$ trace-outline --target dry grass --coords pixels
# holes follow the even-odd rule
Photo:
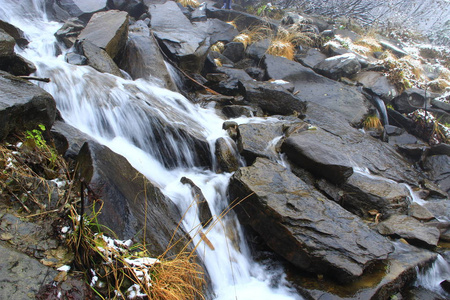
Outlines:
[[[222,53],[225,47],[225,44],[223,42],[219,41],[217,42],[211,46],[210,50],[213,51],[220,53]]]
[[[196,0],[178,0],[178,4],[179,2],[182,6],[186,7],[189,6],[193,8],[196,8],[200,6],[200,3]]]
[[[383,128],[383,126],[378,116],[374,115],[370,115],[364,120],[363,125],[364,129],[368,130],[371,129],[376,129],[378,130]]]
[[[420,61],[416,60],[409,56],[404,57],[399,59],[394,56],[391,52],[385,51],[382,56],[380,64],[384,65],[387,70],[387,76],[390,80],[396,87],[400,93],[406,89],[414,86],[416,87],[423,88],[426,83],[426,79],[422,74],[422,70],[421,66]]]

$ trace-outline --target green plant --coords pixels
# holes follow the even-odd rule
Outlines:
[[[48,145],[44,137],[43,138],[43,133],[46,129],[45,125],[39,124],[37,129],[29,130],[25,131],[25,137],[27,145],[33,148],[37,148],[46,158],[50,163],[50,168],[55,168],[58,160],[58,155],[54,149]]]

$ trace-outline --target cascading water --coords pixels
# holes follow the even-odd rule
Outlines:
[[[192,234],[195,244],[200,243],[200,239],[197,233],[200,222],[195,210],[189,208],[193,200],[189,187],[180,183],[180,178],[184,176],[189,178],[201,188],[216,219],[228,206],[226,191],[231,174],[217,174],[210,170],[199,168],[192,141],[188,140],[177,128],[184,128],[209,141],[212,149],[215,139],[226,134],[221,128],[223,121],[210,109],[205,109],[192,104],[180,94],[161,88],[142,79],[134,81],[122,79],[109,74],[100,73],[87,66],[76,66],[68,64],[64,61],[64,55],[55,56],[56,51],[54,34],[62,25],[55,22],[48,22],[45,17],[44,7],[45,1],[39,0],[16,1],[12,0],[0,0],[0,19],[11,23],[24,31],[31,42],[25,50],[17,48],[16,51],[36,64],[38,70],[36,76],[51,78],[51,82],[41,86],[52,94],[65,122],[79,129],[128,159],[133,166],[161,188],[166,195],[175,202],[182,212],[187,211],[183,221],[186,230]],[[286,287],[282,269],[268,271],[264,266],[252,260],[240,226],[234,214],[230,212],[205,231],[215,250],[202,245],[198,250],[198,254],[204,261],[212,282],[217,299],[301,299],[296,293]],[[172,123],[174,127],[168,130],[161,126]]]

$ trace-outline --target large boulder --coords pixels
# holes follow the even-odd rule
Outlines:
[[[439,188],[446,192],[450,196],[450,156],[446,155],[432,155],[434,156],[427,157],[424,163],[424,167],[428,172],[432,180],[438,184]]]
[[[321,274],[328,274],[343,282],[355,279],[373,262],[387,258],[388,254],[393,251],[393,247],[389,241],[369,228],[361,220],[321,194],[285,168],[267,159],[258,158],[252,166],[241,168],[231,178],[229,189],[230,199],[241,199],[248,197],[235,208],[241,222],[248,225],[260,235],[269,247],[299,268]]]
[[[168,89],[176,91],[177,89],[176,84],[173,82],[157,43],[153,36],[145,36],[133,34],[130,34],[123,56],[119,64],[120,67],[124,70],[134,79],[142,78],[155,81],[162,86]]]
[[[270,114],[293,115],[291,114],[303,115],[306,110],[306,104],[303,98],[295,96],[285,88],[283,84],[278,84],[277,81],[271,82],[262,82],[251,80],[253,81],[245,81],[241,82],[243,89],[243,94],[246,101],[259,107],[266,113]]]
[[[88,141],[81,149],[77,162],[81,177],[98,198],[102,200],[103,207],[98,217],[98,221],[117,234],[120,239],[143,238],[142,233],[146,232],[145,240],[151,254],[157,256],[163,254],[170,245],[172,235],[174,241],[180,241],[168,252],[169,256],[180,251],[188,242],[186,234],[178,225],[181,220],[181,216],[174,203],[160,192],[161,191],[141,174],[133,168],[125,158],[115,153],[108,148],[93,141]]]
[[[85,26],[82,21],[77,18],[70,18],[70,19],[66,21],[62,27],[55,33],[55,36],[59,42],[62,42],[67,48],[71,48],[74,44],[78,36],[85,27]]]
[[[117,9],[119,10],[128,12],[130,15],[136,19],[138,18],[144,13],[148,10],[148,6],[145,4],[143,0],[110,0],[108,4],[112,6],[113,9]]]
[[[295,86],[295,90],[303,101],[316,103],[336,111],[340,112],[347,121],[353,124],[359,124],[368,114],[372,104],[355,88],[351,87],[327,78],[316,73],[310,69],[301,65],[302,64],[283,58],[270,55],[265,55],[264,63],[266,67],[268,77],[272,79],[280,79],[291,82]]]
[[[44,124],[49,130],[55,120],[56,114],[56,105],[55,101],[51,95],[39,87],[27,81],[11,75],[5,72],[0,71],[0,90],[2,91],[0,95],[0,140],[4,138],[9,134],[17,131],[30,130],[37,128],[38,124]]]
[[[89,40],[82,40],[77,46],[78,52],[82,54],[83,56],[87,58],[87,64],[95,69],[100,72],[112,74],[119,77],[122,77],[122,74],[118,66],[108,54],[107,52],[93,43]]]
[[[381,73],[373,71],[365,71],[357,74],[354,79],[360,83],[366,88],[371,90],[372,92],[388,102],[390,101],[398,95],[397,91],[394,85],[390,83],[388,78]]]
[[[318,63],[314,68],[315,71],[329,78],[336,80],[340,79],[342,77],[350,77],[356,74],[361,70],[361,66],[355,54],[349,53],[347,54],[339,55],[328,58]]]
[[[222,21],[218,19],[209,19],[204,22],[199,22],[194,24],[197,30],[203,30],[210,38],[210,44],[212,45],[219,41],[226,43],[231,42],[235,36],[239,34],[239,31],[232,25],[226,22]]]
[[[122,52],[127,42],[129,17],[126,12],[114,10],[103,12],[101,12],[94,14],[87,25],[81,32],[77,39],[81,41],[87,40],[106,51],[111,58],[115,59],[118,54]]]
[[[16,44],[23,48],[24,47],[29,44],[29,42],[26,37],[24,32],[20,29],[9,23],[2,20],[0,20],[0,29],[4,30],[4,31],[15,39]]]
[[[60,0],[52,5],[52,9],[57,17],[63,17],[68,14],[72,17],[78,17],[84,21],[88,21],[94,13],[107,9],[107,0]],[[63,10],[64,12],[59,11]]]
[[[36,66],[30,61],[18,54],[12,54],[14,55],[0,57],[0,69],[16,76],[27,76],[36,71]]]
[[[418,109],[423,108],[429,107],[429,99],[426,99],[431,95],[424,90],[416,88],[411,88],[406,90],[401,94],[393,100],[393,105],[396,110],[401,113],[410,113]]]
[[[173,59],[177,62],[180,68],[186,71],[194,73],[199,73],[202,68],[205,61],[210,44],[208,35],[201,31],[196,30],[196,28],[182,12],[177,4],[171,0],[163,4],[155,4],[150,6],[149,11],[151,18],[151,27],[155,36],[160,43],[164,51]]]

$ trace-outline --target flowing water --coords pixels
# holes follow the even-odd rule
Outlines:
[[[177,130],[165,130],[164,124],[171,124],[178,128],[186,129],[209,141],[212,150],[216,138],[227,135],[222,129],[223,120],[215,114],[213,109],[205,109],[191,103],[180,94],[167,90],[145,80],[140,79],[135,81],[119,78],[112,75],[100,73],[87,66],[76,66],[68,64],[64,61],[64,54],[68,49],[61,48],[62,54],[56,55],[58,48],[53,34],[63,25],[55,22],[49,22],[45,16],[43,0],[0,0],[0,19],[7,21],[23,30],[31,42],[24,51],[16,47],[16,51],[36,64],[37,68],[36,76],[52,78],[50,83],[41,84],[55,99],[59,110],[65,122],[88,134],[101,143],[127,158],[130,163],[159,187],[183,212],[187,211],[183,223],[187,231],[191,233],[195,243],[199,243],[198,230],[200,222],[195,210],[189,208],[193,201],[189,187],[180,183],[180,178],[186,176],[202,189],[214,216],[219,216],[228,206],[226,191],[229,179],[232,174],[217,174],[212,170],[198,167],[198,160],[193,149],[193,143]],[[249,249],[238,221],[232,211],[220,220],[207,234],[208,238],[215,247],[214,251],[202,244],[198,249],[198,255],[203,258],[212,282],[212,287],[217,299],[301,299],[296,293],[286,287],[283,271],[272,266],[270,271],[263,265],[252,260]]]

